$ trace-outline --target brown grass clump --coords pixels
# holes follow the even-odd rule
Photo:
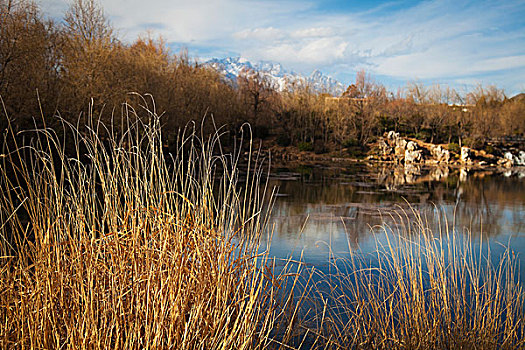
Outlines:
[[[250,158],[241,177],[241,149],[232,155],[222,154],[219,135],[205,139],[196,137],[194,128],[180,134],[177,151],[168,162],[160,132],[160,119],[151,108],[144,108],[146,117],[126,105],[124,134],[94,121],[81,130],[62,121],[72,137],[64,141],[51,129],[34,130],[32,141],[20,146],[11,128],[4,138],[0,161],[0,335],[0,348],[111,348],[238,349],[291,348],[488,349],[525,347],[524,320],[524,295],[513,253],[509,249],[497,262],[468,235],[460,235],[445,222],[442,231],[431,233],[427,222],[418,212],[397,216],[393,226],[383,225],[384,235],[376,236],[377,255],[372,258],[353,253],[341,260],[331,256],[330,272],[324,274],[289,259],[278,266],[258,242],[266,227],[271,200],[261,179],[261,162]],[[77,150],[72,157],[66,151]]]
[[[350,258],[337,259],[333,256],[330,274],[318,274],[313,304],[318,311],[313,313],[317,328],[324,336],[327,346],[334,348],[377,349],[516,349],[525,347],[525,294],[519,279],[519,268],[515,254],[508,247],[501,256],[492,256],[489,247],[483,245],[483,239],[478,240],[467,233],[459,233],[448,224],[445,216],[440,232],[431,232],[427,219],[412,208],[410,213],[401,211],[391,216],[394,224],[381,226],[375,237],[377,248],[376,254],[366,255],[351,253]]]
[[[76,139],[60,140],[52,130],[40,130],[29,146],[17,146],[15,141],[4,141],[1,172],[0,227],[1,242],[0,271],[0,343],[2,348],[168,348],[237,349],[275,347],[290,339],[291,328],[285,328],[288,317],[283,305],[291,309],[291,299],[282,299],[284,273],[276,276],[266,264],[267,256],[255,242],[262,231],[265,218],[262,202],[266,188],[260,185],[260,165],[249,166],[245,184],[239,185],[238,157],[213,154],[220,149],[218,136],[201,141],[192,133],[180,137],[178,154],[168,163],[164,159],[159,116],[147,110],[147,123],[128,125],[127,132],[118,137],[110,129],[105,132],[110,137],[100,140],[98,130],[102,125],[94,123],[82,131],[70,126]],[[65,143],[74,143],[77,155],[70,159],[64,152]],[[138,120],[136,111],[128,110],[134,117],[127,120]]]

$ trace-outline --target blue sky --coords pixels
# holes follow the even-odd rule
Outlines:
[[[346,84],[353,82],[356,71],[364,69],[392,90],[411,81],[452,86],[461,92],[472,88],[479,84],[494,84],[501,88],[510,96],[525,91],[525,1],[465,1],[461,0],[419,1],[264,0],[100,0],[101,4],[122,39],[130,41],[149,30],[164,37],[175,52],[186,46],[190,54],[203,60],[214,57],[241,56],[252,61],[265,60],[281,63],[285,68],[307,74],[316,68]],[[53,17],[61,17],[68,5],[65,0],[42,0],[37,2],[47,14]]]

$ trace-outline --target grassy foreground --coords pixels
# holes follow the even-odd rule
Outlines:
[[[189,348],[213,348],[236,349],[265,347],[275,340],[286,341],[286,329],[270,338],[270,333],[282,328],[283,312],[277,291],[279,282],[264,265],[265,255],[256,256],[257,245],[249,242],[246,237],[257,238],[262,228],[261,199],[264,193],[255,174],[248,174],[246,183],[238,187],[237,158],[211,154],[219,147],[217,137],[201,143],[193,134],[181,136],[178,156],[167,163],[162,152],[159,118],[151,112],[148,124],[130,125],[126,134],[118,138],[110,136],[104,140],[98,138],[100,125],[90,126],[82,133],[71,127],[76,139],[61,142],[51,130],[41,130],[30,146],[3,149],[0,210],[1,226],[0,347],[35,348]],[[77,155],[69,159],[63,152],[64,142],[75,142]],[[14,176],[6,173],[14,167]],[[213,176],[221,180],[214,183]]]
[[[324,311],[314,315],[320,330],[333,341],[334,347],[343,348],[349,344],[356,348],[409,349],[517,349],[525,347],[525,295],[519,279],[519,268],[515,254],[508,249],[496,259],[482,242],[469,234],[454,232],[444,216],[440,232],[432,232],[429,227],[429,221],[412,207],[408,213],[401,209],[389,218],[390,225],[384,224],[374,230],[377,249],[374,254],[363,256],[353,251],[348,258],[338,259],[334,257],[330,275],[320,273],[314,288],[318,307]]]
[[[179,153],[168,162],[163,153],[159,117],[147,110],[146,123],[129,125],[125,134],[117,137],[104,128],[105,138],[99,138],[103,125],[93,124],[81,132],[69,125],[76,138],[63,141],[52,130],[40,130],[29,147],[6,141],[2,148],[0,192],[0,348],[164,348],[187,349],[336,348],[519,348],[524,346],[524,293],[516,278],[515,261],[509,252],[495,267],[472,250],[473,242],[445,231],[440,238],[430,233],[419,217],[387,236],[392,239],[380,246],[373,266],[357,255],[334,263],[331,275],[323,274],[298,262],[287,261],[279,271],[257,243],[261,234],[266,234],[265,191],[256,160],[239,182],[239,154],[221,155],[219,137],[201,140],[191,132],[179,139]],[[65,142],[74,143],[77,151],[74,157],[64,155]],[[135,115],[127,120],[141,120]]]

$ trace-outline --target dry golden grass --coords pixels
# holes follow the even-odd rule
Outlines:
[[[475,242],[443,225],[443,232],[431,233],[419,213],[398,216],[394,229],[384,225],[385,236],[378,237],[378,252],[372,263],[357,254],[335,262],[329,275],[289,260],[278,268],[258,242],[268,220],[267,190],[260,177],[262,169],[259,162],[250,158],[246,173],[240,178],[240,151],[232,155],[221,154],[220,137],[197,138],[192,130],[181,134],[177,155],[169,162],[164,158],[159,116],[145,108],[146,117],[128,107],[126,119],[140,121],[125,128],[128,132],[117,137],[109,128],[100,133],[101,124],[88,125],[82,132],[68,124],[74,139],[62,140],[50,129],[39,130],[29,146],[20,146],[8,136],[2,147],[0,189],[0,348],[137,348],[214,349],[313,348],[487,349],[524,347],[524,294],[517,278],[516,261],[509,250],[494,266],[491,259],[473,250]],[[64,151],[66,142],[75,146],[77,155],[68,158]]]
[[[257,243],[265,218],[262,204],[265,188],[259,178],[261,169],[258,164],[249,166],[245,184],[238,184],[238,156],[214,155],[221,150],[217,136],[201,141],[190,131],[188,136],[181,135],[178,156],[169,164],[164,159],[158,116],[147,110],[147,124],[128,125],[127,134],[100,139],[98,130],[102,125],[89,125],[83,133],[70,126],[76,139],[62,141],[50,130],[40,130],[30,146],[20,147],[6,142],[3,148],[0,213],[1,222],[0,291],[0,343],[2,348],[169,348],[236,349],[276,347],[290,339],[289,314],[285,307],[292,310],[292,293],[283,296],[279,289],[293,277],[289,274],[274,275]],[[77,155],[69,159],[63,152],[65,142],[73,142],[77,150]],[[15,166],[15,173],[6,174]]]
[[[513,252],[507,248],[502,256],[491,256],[490,250],[483,246],[482,239],[477,240],[468,234],[455,231],[443,215],[440,232],[431,232],[428,220],[412,208],[410,212],[401,210],[390,217],[391,226],[386,224],[375,229],[377,250],[372,256],[352,253],[350,257],[338,260],[334,257],[330,275],[320,273],[311,305],[317,310],[312,318],[329,346],[334,348],[429,349],[516,349],[525,347],[525,315],[524,292],[519,280],[519,268]]]

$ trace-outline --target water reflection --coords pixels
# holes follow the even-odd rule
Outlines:
[[[311,166],[292,169],[279,169],[271,180],[271,185],[279,187],[279,193],[283,195],[277,198],[272,219],[274,234],[271,253],[278,257],[298,256],[303,252],[305,261],[315,264],[326,264],[329,248],[336,254],[343,255],[349,251],[359,248],[364,251],[375,251],[375,240],[371,239],[371,228],[384,222],[395,225],[394,218],[401,213],[413,219],[414,215],[422,215],[433,231],[437,232],[447,224],[461,232],[470,232],[477,236],[482,235],[484,240],[492,244],[499,242],[506,244],[511,243],[511,248],[523,256],[525,252],[525,180],[518,170],[508,175],[495,170],[481,171],[465,168],[402,166],[393,167],[353,163],[342,167]]]

